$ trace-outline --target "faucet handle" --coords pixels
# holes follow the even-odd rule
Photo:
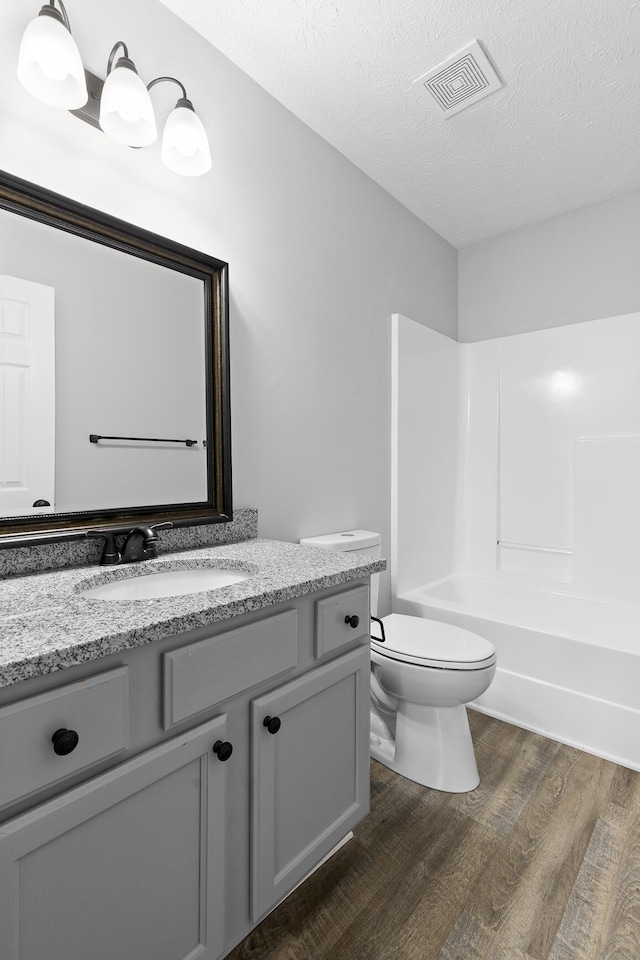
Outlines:
[[[174,526],[170,520],[153,525],[141,524],[135,527],[130,531],[126,540],[121,559],[122,563],[135,562],[158,558],[158,539],[157,530]]]
[[[173,521],[165,521],[160,523],[151,525],[150,530],[154,532],[154,533],[159,530],[173,528]]]
[[[174,524],[170,521],[165,521],[160,523],[151,525],[147,530],[147,535],[145,536],[144,545],[146,553],[148,558],[156,558],[158,555],[158,548],[157,543],[159,539],[157,532],[159,530],[172,528]]]
[[[100,561],[100,565],[117,565],[120,561],[120,555],[115,544],[115,532],[113,531],[94,529],[96,530],[87,530],[84,535],[88,538],[104,538],[105,542],[103,552]]]
[[[166,521],[157,524],[149,525],[146,524],[140,525],[132,529],[131,534],[139,534],[144,540],[145,546],[158,541],[157,531],[173,527],[173,523],[170,521]]]

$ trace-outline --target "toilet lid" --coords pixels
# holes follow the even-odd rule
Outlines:
[[[401,661],[444,669],[480,669],[495,663],[496,651],[492,643],[483,637],[452,624],[406,615],[392,614],[383,618],[386,643],[377,642],[375,637],[379,635],[379,626],[372,624],[371,648],[378,653]]]

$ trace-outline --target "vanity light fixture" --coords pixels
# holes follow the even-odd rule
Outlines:
[[[163,133],[161,153],[162,159],[166,166],[175,173],[187,176],[197,176],[206,173],[211,167],[211,159],[208,139],[202,122],[195,112],[192,102],[187,98],[186,89],[179,81],[171,77],[161,77],[149,82],[148,89],[161,82],[173,82],[181,88],[182,94],[166,121]]]
[[[135,65],[129,57],[127,46],[124,42],[118,41],[111,50],[107,68],[107,77],[103,86],[100,101],[99,124],[104,133],[112,140],[131,147],[142,147],[151,145],[157,138],[157,130],[153,108],[147,87],[138,75]],[[123,48],[124,54],[113,64],[119,47]]]
[[[28,24],[21,42],[18,64],[18,78],[28,92],[45,104],[62,109],[73,110],[84,106],[89,100],[83,65],[77,46],[72,36],[68,17],[62,0],[58,0],[60,11],[55,8],[54,0],[50,0],[49,4],[42,7],[38,16]]]
[[[145,85],[140,77],[123,41],[118,41],[110,51],[105,82],[83,68],[79,52],[71,34],[68,16],[62,0],[51,0],[27,27],[21,44],[18,67],[18,77],[27,91],[46,104],[73,111],[74,115],[100,129],[112,140],[133,148],[149,146],[157,139],[156,120],[149,92],[158,83],[166,81],[179,85],[182,95],[165,123],[162,142],[161,157],[166,166],[175,173],[185,176],[199,176],[211,169],[211,157],[206,131],[186,93],[184,85],[173,77],[160,77]]]

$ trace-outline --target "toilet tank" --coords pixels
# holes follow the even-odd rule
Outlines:
[[[330,550],[352,553],[356,556],[378,558],[381,554],[381,535],[376,532],[366,530],[354,529],[347,531],[305,538],[299,541],[301,545],[313,546]],[[371,579],[371,596],[370,601],[372,614],[376,616],[378,598],[379,574],[372,574]]]

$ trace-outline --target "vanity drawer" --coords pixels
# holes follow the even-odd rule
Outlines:
[[[296,666],[298,658],[297,611],[291,610],[258,621],[248,626],[235,629],[164,654],[164,728],[167,729],[193,715]]]
[[[122,667],[0,708],[0,807],[49,785],[127,748],[129,743],[128,668]],[[77,746],[65,755],[57,755],[51,737],[60,730],[75,731],[78,736]]]
[[[315,656],[319,658],[357,640],[370,636],[370,610],[369,587],[360,586],[315,602]],[[357,617],[357,626],[352,626],[346,619]]]

